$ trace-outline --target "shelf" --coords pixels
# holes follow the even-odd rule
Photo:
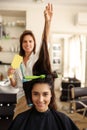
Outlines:
[[[15,40],[20,38],[18,37],[14,37],[4,36],[0,38],[0,40],[12,40],[10,39]]]
[[[0,65],[11,65],[11,63],[4,63],[0,62]]]
[[[4,69],[2,69],[1,68],[3,68],[3,65],[11,65],[12,59],[14,58],[15,54],[18,54],[20,50],[20,43],[19,41],[21,33],[26,29],[26,11],[8,10],[0,10],[0,14],[2,18],[1,28],[2,26],[1,34],[2,34],[0,38],[0,62],[1,60],[0,66],[1,64],[0,68],[1,66],[0,70],[0,71],[4,72]]]
[[[1,51],[0,52],[1,53],[14,53],[18,54],[19,52],[20,51],[16,51],[12,50],[12,51],[7,50],[3,50]],[[15,49],[14,47],[13,49]]]
[[[20,52],[16,51],[0,51],[1,54],[4,54],[2,53],[7,54],[5,53],[9,54],[8,53],[14,54],[18,54]]]
[[[1,24],[5,27],[10,27],[8,28],[13,27],[22,27],[20,28],[24,27],[23,28],[26,26],[26,22],[25,21],[21,22],[23,21],[18,21],[16,22],[11,22],[3,23]]]

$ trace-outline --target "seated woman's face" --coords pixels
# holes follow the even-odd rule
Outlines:
[[[52,97],[50,87],[48,84],[44,83],[38,83],[34,85],[32,91],[32,101],[34,105],[37,110],[37,111],[41,112],[45,112],[48,108],[48,106],[51,100],[51,95]]]

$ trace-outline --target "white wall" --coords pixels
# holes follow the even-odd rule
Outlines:
[[[80,32],[80,33],[83,32],[87,32],[87,25],[86,27],[84,26],[80,27],[82,26],[76,26],[74,23],[74,19],[75,15],[79,12],[87,12],[87,7],[82,7],[84,6],[80,7],[82,6],[69,6],[63,7],[65,6],[60,7],[56,6],[54,12],[54,17],[53,21],[52,28],[53,31],[64,32],[77,32],[75,33]]]
[[[81,26],[75,25],[75,20],[74,22],[75,16],[78,12],[87,12],[87,7],[81,6],[83,7],[79,6],[54,6],[54,13],[52,22],[51,27],[51,33],[60,33],[58,32],[63,33],[87,33],[87,26]],[[42,33],[44,21],[43,17],[43,13],[44,7],[42,6],[43,7],[39,6],[35,7],[30,6],[30,8],[28,8],[27,15],[27,28],[30,28],[34,31],[37,38],[38,39],[40,39]]]
[[[61,5],[57,6],[59,5],[53,5],[54,9],[54,13],[52,23],[51,29],[51,33],[56,32],[68,32],[72,33],[70,32],[81,33],[87,33],[87,26],[76,26],[74,23],[74,16],[79,12],[87,12],[87,7],[82,5],[78,6],[77,4],[77,6],[73,5],[67,6]],[[25,3],[24,5],[24,3],[18,4],[14,3],[14,4],[10,2],[11,3],[5,3],[1,2],[0,5],[0,11],[1,9],[14,10],[25,10],[27,12],[26,15],[26,19],[27,23],[26,24],[26,28],[28,28],[32,30],[35,34],[37,38],[37,40],[38,42],[41,37],[42,32],[43,28],[44,21],[43,16],[43,11],[45,7],[45,5],[44,4],[40,5],[42,4],[29,4],[29,5]]]

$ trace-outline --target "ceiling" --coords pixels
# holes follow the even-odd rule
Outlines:
[[[87,7],[87,0],[0,0],[0,4],[2,2],[11,2],[24,3],[29,3],[33,4],[37,3],[41,4],[39,3],[45,3],[43,4],[48,3],[49,3],[49,2],[53,4],[57,4],[61,5],[59,4],[66,5],[64,4],[69,5],[73,4],[76,5],[86,5]]]
[[[76,5],[87,6],[87,0],[0,0],[0,3],[17,3],[21,4],[19,3],[28,4],[26,3],[31,4],[46,4],[50,2],[51,3],[54,5],[68,5],[68,6],[72,5]],[[0,9],[0,14],[4,16],[5,15],[6,17],[6,14],[10,14],[8,15],[10,16],[14,15],[14,11],[12,12],[10,12],[10,11],[6,13],[6,11],[1,11]],[[16,13],[18,17],[20,14],[21,16],[25,16],[25,12],[20,12],[20,11]]]

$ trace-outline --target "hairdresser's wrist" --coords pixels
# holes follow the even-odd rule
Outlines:
[[[9,78],[11,86],[15,87],[16,85],[17,84],[15,79],[14,79],[13,75],[11,76],[10,74]]]

